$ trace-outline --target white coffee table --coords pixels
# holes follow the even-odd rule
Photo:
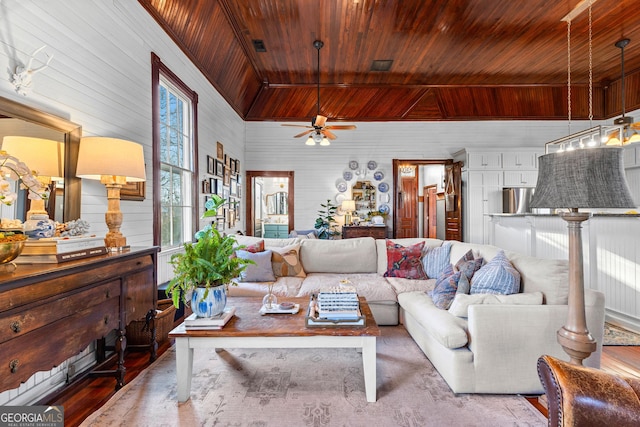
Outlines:
[[[195,348],[359,348],[362,353],[366,398],[368,402],[376,402],[376,337],[380,335],[380,331],[364,298],[360,298],[361,313],[366,317],[366,326],[354,327],[347,326],[331,327],[305,327],[305,317],[308,306],[308,298],[289,298],[285,300],[300,304],[300,311],[295,314],[274,314],[260,315],[259,310],[262,304],[261,298],[238,297],[229,299],[227,305],[236,307],[236,314],[222,330],[186,330],[183,323],[170,332],[169,337],[174,338],[176,343],[177,397],[179,402],[186,402],[190,397],[193,363],[193,352]]]

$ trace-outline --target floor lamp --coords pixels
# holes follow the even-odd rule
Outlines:
[[[46,188],[49,188],[51,182],[64,181],[64,142],[60,142],[52,140],[46,139],[22,136],[4,136],[2,144],[2,149],[26,164],[30,168],[36,171],[38,181]],[[45,208],[45,204],[42,198],[31,199],[29,210],[26,214],[25,220],[29,220],[32,214],[43,214],[48,216],[49,214]]]
[[[590,217],[590,212],[578,212],[578,208],[628,208],[636,207],[627,184],[623,166],[623,148],[597,147],[546,154],[540,157],[538,179],[531,206],[535,208],[563,208],[569,211],[559,215],[568,223],[569,249],[569,288],[568,315],[566,323],[557,333],[558,342],[570,357],[570,362],[579,365],[596,349],[597,344],[588,331],[585,316],[583,256],[582,246],[581,224]]]
[[[143,149],[141,145],[134,142],[114,138],[96,137],[81,138],[76,171],[76,175],[81,178],[98,180],[106,186],[107,190],[108,207],[105,216],[105,220],[109,230],[105,237],[105,246],[112,251],[118,251],[127,247],[126,238],[120,231],[123,217],[120,207],[120,189],[128,182],[141,182],[146,180],[145,171]]]

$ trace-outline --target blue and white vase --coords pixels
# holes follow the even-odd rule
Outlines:
[[[226,285],[221,285],[209,288],[206,298],[204,296],[206,292],[206,288],[194,288],[191,299],[191,307],[193,311],[198,317],[207,318],[218,316],[223,312],[226,305],[227,298],[226,289]]]
[[[27,221],[25,221],[23,226],[24,232],[29,238],[34,239],[53,237],[55,233],[55,222],[49,218],[47,214],[32,214]]]

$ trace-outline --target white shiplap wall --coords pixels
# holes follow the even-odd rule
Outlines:
[[[132,140],[143,144],[147,169],[147,197],[143,202],[121,201],[124,218],[122,231],[132,246],[152,245],[152,175],[150,167],[152,158],[151,85],[151,52],[155,52],[168,67],[199,95],[198,115],[199,123],[199,162],[201,171],[206,171],[206,154],[216,155],[216,141],[222,142],[227,153],[244,164],[244,122],[140,5],[134,0],[50,0],[46,1],[0,0],[0,95],[68,119],[83,126],[83,136],[109,136]],[[0,404],[25,405],[64,382],[66,366],[71,363],[81,364],[80,355],[50,372],[37,374],[17,390],[11,390],[0,394]],[[90,222],[92,232],[103,235],[108,230],[103,218],[107,207],[106,190],[99,182],[83,180],[81,217]],[[10,81],[11,73],[19,63],[27,63],[30,53],[46,44],[46,53],[55,55],[49,67],[34,76],[32,92],[26,98],[16,93]],[[169,270],[160,265],[160,276],[165,277]],[[41,51],[33,65],[40,65],[38,61],[46,57]],[[204,179],[206,173],[200,172],[199,180]]]

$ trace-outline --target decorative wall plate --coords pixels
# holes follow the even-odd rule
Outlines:
[[[335,198],[336,202],[338,206],[341,206],[342,202],[347,199],[347,197],[346,195],[342,193],[338,193]]]
[[[390,207],[386,204],[383,204],[378,207],[379,212],[380,212],[384,214],[389,214],[390,210]]]
[[[388,203],[390,200],[390,195],[387,193],[380,193],[379,196],[379,201],[382,203]]]
[[[376,171],[373,176],[376,181],[381,181],[384,177],[384,173],[380,171]]]
[[[387,183],[383,182],[378,185],[378,190],[383,193],[386,193],[389,189],[389,187]]]
[[[336,188],[337,188],[339,192],[343,193],[347,190],[347,186],[346,182],[342,181],[341,181],[337,183]]]
[[[377,168],[377,163],[374,161],[369,161],[367,165],[368,169],[373,171],[374,170]]]
[[[349,167],[351,170],[355,170],[358,169],[359,165],[357,161],[350,161],[349,163]]]
[[[346,181],[350,181],[353,177],[353,173],[350,171],[347,171],[343,172],[343,177]]]

